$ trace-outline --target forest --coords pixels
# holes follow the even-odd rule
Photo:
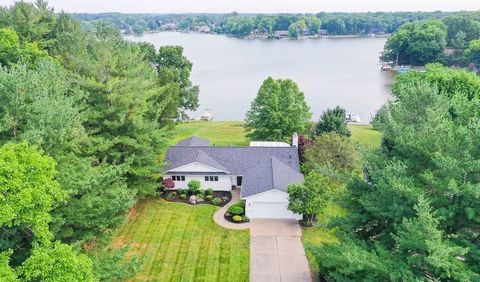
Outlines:
[[[101,21],[88,31],[83,30],[79,21],[64,13],[55,13],[45,1],[39,0],[32,4],[21,1],[0,10],[0,133],[0,177],[2,195],[0,203],[0,277],[7,277],[7,281],[66,281],[121,280],[135,270],[138,261],[135,257],[123,258],[129,248],[107,249],[112,230],[125,220],[126,215],[136,200],[157,193],[162,165],[159,156],[166,145],[176,120],[182,119],[184,112],[198,108],[198,86],[192,85],[189,78],[192,65],[183,54],[182,47],[165,46],[157,50],[151,45],[126,42],[116,28]]]

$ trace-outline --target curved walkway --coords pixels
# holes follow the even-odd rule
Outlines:
[[[244,223],[238,224],[227,221],[224,217],[224,215],[229,207],[231,206],[240,200],[240,191],[241,190],[237,189],[236,190],[232,190],[232,197],[229,203],[228,203],[223,207],[221,208],[215,213],[213,218],[216,223],[221,226],[225,228],[238,230],[247,229],[250,227],[250,223]]]

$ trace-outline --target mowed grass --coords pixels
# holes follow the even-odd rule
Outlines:
[[[374,129],[372,125],[348,125],[348,128],[351,130],[352,134],[352,139],[358,142],[368,148],[372,148],[379,147],[381,143],[381,133],[375,129]]]
[[[173,145],[180,140],[193,136],[197,136],[206,139],[210,140],[212,145],[221,146],[237,145],[242,146],[248,145],[249,141],[245,137],[245,133],[243,127],[244,122],[238,121],[195,121],[193,122],[187,122],[179,124],[176,129],[176,133],[170,144]],[[368,148],[379,147],[381,140],[381,134],[370,125],[348,125],[348,126],[352,133],[352,139],[358,142]]]
[[[182,203],[172,203],[159,199],[151,199],[141,202],[138,206],[134,215],[118,230],[114,245],[118,246],[131,243],[134,247],[129,255],[135,254],[144,259],[143,267],[138,274],[132,281],[248,281],[249,275],[249,231],[227,230],[215,224],[213,220],[213,214],[218,208],[211,205],[201,205],[193,206]]]
[[[172,140],[172,145],[181,140],[191,136],[195,136],[207,139],[211,142],[211,145],[222,146],[236,145],[241,146],[248,145],[249,143],[245,136],[243,126],[243,122],[239,121],[196,121],[192,122],[187,122],[179,124],[176,129],[176,134]]]

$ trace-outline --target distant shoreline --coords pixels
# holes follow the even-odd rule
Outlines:
[[[379,34],[357,35],[325,35],[307,36],[303,36],[296,39],[292,39],[288,37],[269,38],[264,35],[256,35],[238,36],[227,34],[210,32],[208,33],[192,31],[182,30],[149,30],[141,34],[125,34],[123,35],[140,37],[144,35],[150,34],[165,33],[171,33],[173,32],[189,34],[215,35],[217,35],[235,38],[247,40],[254,40],[258,39],[265,40],[293,40],[291,41],[299,40],[316,39],[329,38],[333,39],[352,38],[388,38],[392,34]]]

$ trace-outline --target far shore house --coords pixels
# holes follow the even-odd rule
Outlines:
[[[234,188],[241,189],[240,197],[246,201],[246,216],[250,218],[276,218],[301,219],[302,215],[291,212],[288,208],[288,200],[287,185],[303,182],[304,177],[300,172],[298,149],[298,136],[295,134],[292,140],[292,145],[280,142],[253,142],[248,146],[210,146],[210,141],[193,136],[180,141],[174,146],[169,147],[166,157],[167,166],[164,177],[171,178],[175,183],[175,189],[186,188],[189,181],[194,179],[200,181],[202,189],[211,188],[216,191],[230,191]]]

